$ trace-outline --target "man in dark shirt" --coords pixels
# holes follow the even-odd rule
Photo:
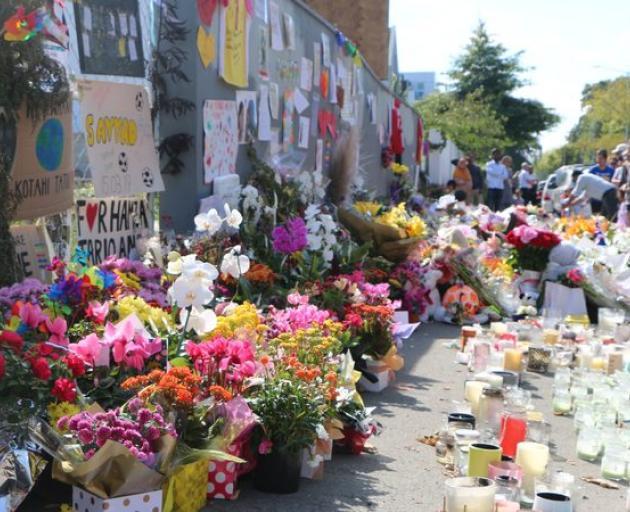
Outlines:
[[[474,163],[474,154],[468,154],[466,158],[468,162],[468,168],[472,178],[472,195],[471,199],[472,203],[476,205],[479,204],[482,192],[483,186],[483,177],[482,173],[481,168]]]

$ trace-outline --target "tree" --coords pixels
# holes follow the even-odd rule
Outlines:
[[[506,146],[510,144],[503,128],[504,120],[498,116],[488,102],[482,99],[479,90],[460,98],[454,93],[433,93],[415,104],[415,108],[421,114],[427,127],[434,129],[440,132],[444,140],[451,140],[460,150],[478,155],[488,155],[493,147]]]
[[[523,154],[539,147],[537,140],[539,134],[560,122],[558,116],[538,101],[516,97],[512,94],[520,87],[527,83],[520,76],[526,69],[521,66],[520,61],[521,51],[511,56],[502,45],[491,40],[484,23],[480,22],[464,51],[456,60],[454,66],[449,75],[453,82],[455,95],[461,100],[474,93],[496,112],[497,117],[502,120],[502,127],[511,143],[506,149],[515,154]]]

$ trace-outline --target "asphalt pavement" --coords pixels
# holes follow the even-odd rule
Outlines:
[[[241,491],[238,499],[230,502],[212,501],[206,511],[245,512],[269,511],[280,512],[355,512],[372,511],[395,512],[439,512],[442,502],[445,475],[443,467],[436,462],[433,448],[419,443],[417,439],[438,430],[453,400],[463,400],[464,382],[468,375],[466,367],[454,363],[454,350],[445,347],[446,343],[459,334],[459,328],[440,324],[421,325],[414,336],[406,342],[402,352],[406,367],[397,374],[397,381],[381,393],[364,395],[367,406],[376,406],[375,415],[384,427],[381,435],[371,440],[378,453],[356,456],[334,455],[332,462],[326,462],[324,478],[318,481],[302,479],[299,493],[285,496],[264,494],[256,491],[246,479],[239,484]],[[532,391],[536,408],[543,412],[552,425],[552,470],[565,470],[578,476],[599,476],[599,465],[580,461],[575,456],[575,437],[572,418],[553,416],[551,409],[552,376],[524,373],[523,386]],[[582,482],[576,512],[607,511],[624,512],[626,488],[611,490]]]

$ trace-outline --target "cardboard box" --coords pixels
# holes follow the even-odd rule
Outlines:
[[[161,490],[122,497],[106,499],[98,497],[79,487],[73,486],[73,499],[72,506],[74,511],[81,512],[100,512],[104,511],[119,512],[162,512],[162,504],[163,494]]]

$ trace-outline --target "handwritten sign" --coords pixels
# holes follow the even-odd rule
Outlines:
[[[72,207],[74,181],[72,143],[71,111],[69,107],[56,115],[49,116],[35,123],[27,117],[26,110],[22,109],[17,126],[17,136],[15,140],[15,149],[11,173],[11,189],[19,203],[13,220],[32,219],[61,212]]]
[[[244,88],[248,86],[248,60],[249,30],[250,20],[247,8],[247,0],[233,0],[221,7],[220,41],[222,50],[222,56],[219,69],[221,77],[228,83],[235,86]]]
[[[237,110],[235,101],[207,100],[204,105],[203,115],[204,131],[204,174],[206,183],[211,183],[214,178],[234,173],[236,169],[236,162],[238,147]]]
[[[50,282],[52,275],[46,268],[50,263],[54,254],[51,241],[45,227],[32,224],[26,225],[15,225],[11,226],[11,234],[15,242],[15,247],[19,264],[22,270],[22,273],[25,278],[36,278],[43,282]]]
[[[158,154],[154,142],[149,100],[146,90],[142,86],[104,82],[82,82],[80,86],[81,100],[81,120],[96,197],[127,196],[138,193],[163,191],[164,187],[160,171]]]
[[[152,229],[152,223],[150,211],[146,201],[138,198],[107,198],[105,199],[83,199],[77,200],[76,205],[78,237],[78,246],[89,253],[89,261],[94,264],[98,264],[109,256],[124,257],[134,257],[138,239]]]

